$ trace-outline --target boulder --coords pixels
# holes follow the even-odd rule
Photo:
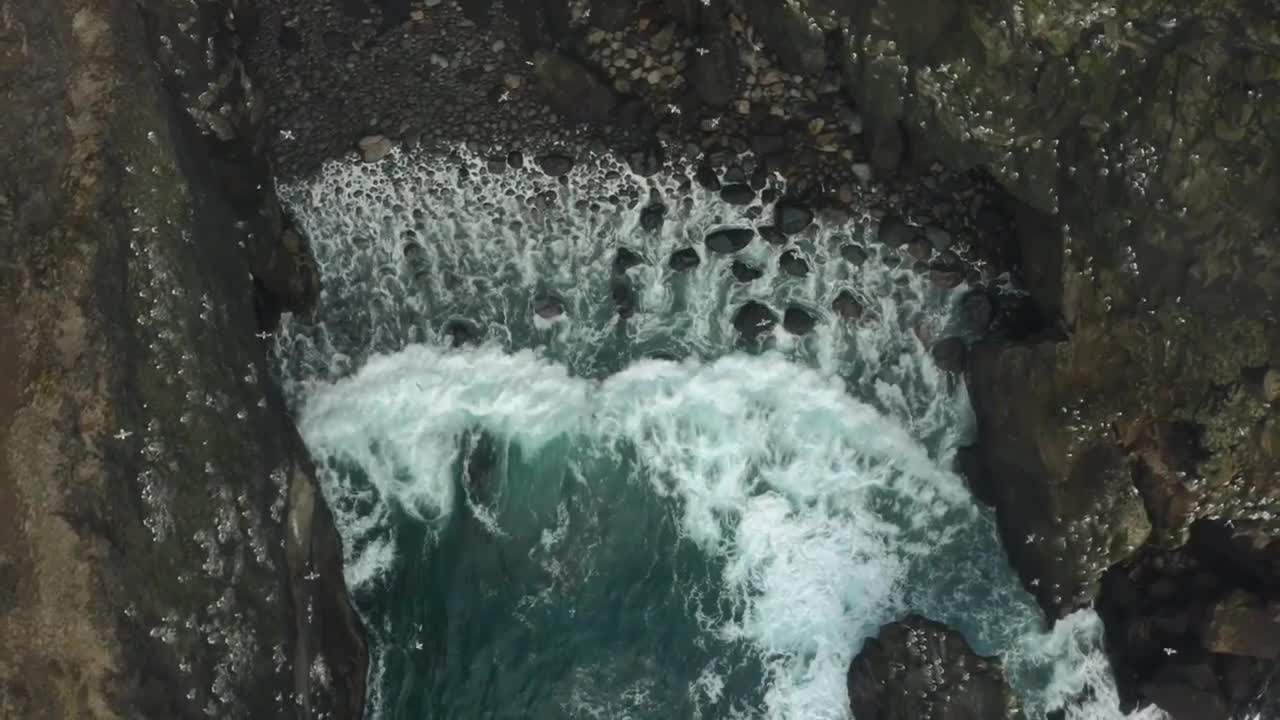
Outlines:
[[[791,201],[779,202],[776,208],[776,224],[784,234],[796,234],[808,227],[814,221],[814,214],[809,208]]]
[[[746,283],[751,282],[762,277],[763,271],[740,261],[735,260],[731,265],[730,269],[732,274],[737,281],[741,283]]]
[[[539,51],[533,57],[533,72],[540,88],[549,105],[560,115],[574,122],[601,123],[609,120],[618,104],[617,98],[610,86],[596,76],[594,72],[571,57],[559,53]]]
[[[783,327],[790,333],[797,336],[809,334],[816,328],[817,321],[813,314],[802,308],[793,306],[786,309],[783,316]]]
[[[619,247],[616,252],[612,266],[612,270],[613,274],[618,275],[624,274],[628,269],[644,263],[643,257],[634,251],[624,247]]]
[[[856,298],[851,291],[846,289],[840,291],[832,301],[832,308],[839,316],[848,321],[858,321],[863,317],[864,311],[863,305]]]
[[[730,33],[719,33],[710,37],[704,36],[700,44],[689,56],[688,80],[699,100],[709,107],[719,109],[727,108],[736,96],[739,78],[741,71],[739,54]]]
[[[755,232],[750,228],[731,228],[718,229],[708,234],[704,241],[708,249],[714,252],[722,254],[732,254],[745,248],[755,236]]]
[[[787,237],[777,225],[764,225],[757,228],[758,232],[763,239],[770,244],[775,245],[785,245],[788,241]]]
[[[900,216],[889,215],[880,220],[877,230],[877,241],[891,248],[896,248],[904,246],[917,237],[917,229],[909,225]]]
[[[868,253],[864,248],[858,245],[850,243],[842,244],[839,250],[841,257],[855,266],[861,266],[868,258]]]
[[[759,302],[752,300],[741,306],[735,313],[733,319],[733,325],[743,337],[750,340],[769,332],[775,327],[778,321],[776,314],[767,306]]]
[[[826,64],[825,43],[820,30],[811,24],[799,5],[788,3],[783,0],[744,0],[743,7],[752,26],[763,39],[767,48],[777,55],[783,69],[789,73],[816,76],[822,72]]]
[[[951,373],[958,373],[963,371],[967,354],[967,346],[963,339],[958,337],[950,337],[935,342],[930,349],[931,356],[941,370]]]
[[[390,139],[382,135],[371,135],[361,138],[358,142],[358,148],[364,161],[372,163],[381,160],[390,154],[394,147]]]
[[[557,153],[551,153],[538,158],[539,167],[548,175],[555,177],[561,176],[570,172],[574,166],[573,159],[563,154]]]
[[[617,308],[618,316],[624,320],[634,315],[638,302],[637,296],[630,280],[625,277],[614,277],[610,283],[610,295]]]
[[[727,203],[733,205],[747,205],[753,202],[757,196],[754,191],[748,184],[736,183],[723,186],[720,191],[720,197]]]
[[[868,639],[850,664],[847,681],[852,713],[855,717],[882,720],[918,720],[922,718],[939,718],[947,720],[998,720],[1021,717],[1014,694],[1007,684],[999,658],[976,655],[961,635],[941,624],[912,615],[882,627],[877,637]]]
[[[593,25],[608,31],[616,31],[621,30],[630,22],[635,10],[635,4],[629,0],[591,0],[590,8],[591,12],[590,19]]]
[[[559,297],[551,294],[539,294],[533,299],[532,306],[533,312],[539,317],[545,319],[553,319],[563,315],[565,310],[563,302]]]
[[[798,249],[793,248],[783,252],[779,259],[779,268],[785,273],[794,277],[804,277],[808,275],[810,270],[809,263]]]
[[[685,248],[676,251],[671,254],[668,264],[671,269],[680,272],[688,271],[700,265],[701,259],[696,250],[692,248]]]
[[[666,206],[660,203],[654,203],[645,207],[640,214],[640,224],[642,229],[649,232],[655,232],[661,228],[667,212]]]

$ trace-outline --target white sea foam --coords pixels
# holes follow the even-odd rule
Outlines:
[[[922,340],[945,333],[956,294],[931,288],[920,276],[888,266],[880,248],[860,271],[838,258],[841,243],[861,240],[865,228],[820,226],[796,241],[813,268],[805,279],[777,272],[777,250],[757,239],[740,254],[766,273],[746,287],[731,280],[726,259],[708,256],[700,241],[709,228],[752,221],[699,189],[682,196],[671,174],[647,181],[610,166],[576,171],[566,186],[532,172],[495,178],[467,156],[453,164],[400,160],[376,166],[331,167],[315,181],[283,193],[312,238],[325,282],[320,322],[290,318],[279,335],[280,372],[301,417],[300,429],[316,456],[357,464],[362,480],[329,466],[321,475],[347,542],[349,582],[371,589],[394,569],[394,515],[443,526],[457,507],[454,475],[464,434],[479,429],[533,458],[554,442],[574,448],[569,464],[635,455],[632,477],[670,505],[684,537],[721,562],[718,582],[738,612],[698,611],[703,632],[750,642],[768,674],[762,712],[766,718],[849,718],[845,673],[862,640],[909,609],[959,627],[979,652],[1000,654],[1033,716],[1061,706],[1077,719],[1121,718],[1095,614],[1081,611],[1044,633],[1038,612],[1005,563],[989,513],[975,506],[957,477],[942,468],[972,426],[964,390],[936,369]],[[747,299],[808,307],[820,320],[815,334],[795,340],[779,330],[775,350],[756,357],[733,353],[732,310]],[[624,244],[649,261],[627,273],[639,299],[635,319],[619,324],[608,301],[613,252]],[[598,676],[583,676],[570,703],[575,717],[625,716],[626,696],[610,699]],[[608,196],[647,196],[651,188],[666,197],[670,213],[660,234],[640,231],[637,208],[613,208]],[[829,302],[844,287],[854,292],[880,320],[852,327],[834,317]],[[446,350],[445,323],[462,318],[474,324],[485,341],[481,347]],[[712,664],[690,682],[691,695],[719,698],[726,669]],[[565,319],[538,323],[529,306],[538,293],[553,293],[565,303]],[[664,264],[673,249],[697,246],[704,263],[692,273],[676,275]],[[517,196],[528,188],[557,191],[554,203],[526,203]],[[471,501],[460,506],[500,533],[500,519]],[[543,546],[560,543],[566,526],[561,503],[556,527],[541,532]],[[655,351],[682,357],[683,361],[643,360]],[[422,246],[405,261],[405,238]],[[551,574],[568,578],[574,568],[561,564]]]

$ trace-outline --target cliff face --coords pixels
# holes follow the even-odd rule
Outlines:
[[[342,583],[339,540],[313,479],[307,455],[267,374],[261,331],[279,308],[304,304],[315,283],[298,236],[286,230],[256,145],[261,103],[239,59],[238,43],[253,10],[238,0],[184,5],[102,0],[2,1],[0,9],[0,280],[0,716],[13,718],[360,717],[366,661],[363,633]]]

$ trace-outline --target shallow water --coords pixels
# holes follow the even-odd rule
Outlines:
[[[778,270],[779,249],[758,238],[733,257],[764,271],[752,284],[735,282],[728,258],[709,253],[701,240],[710,229],[759,223],[696,187],[683,192],[675,170],[644,180],[605,160],[560,182],[533,171],[493,176],[474,158],[426,160],[398,156],[380,165],[338,165],[282,194],[311,236],[325,287],[315,319],[288,317],[277,339],[277,366],[346,541],[348,578],[370,630],[374,656],[370,715],[385,718],[849,718],[846,670],[863,639],[910,610],[952,625],[982,654],[1000,654],[1031,717],[1062,707],[1069,718],[1121,718],[1101,645],[1101,624],[1092,612],[1079,612],[1045,633],[1039,612],[1007,565],[989,511],[976,505],[949,466],[954,450],[971,438],[972,420],[963,386],[934,367],[926,342],[957,331],[951,313],[966,288],[943,292],[901,266],[868,239],[869,225],[816,226],[791,240],[811,268],[804,278]],[[733,311],[752,298],[776,309],[803,307],[819,320],[813,334],[798,338],[777,327],[759,343],[743,343],[732,325]],[[851,324],[832,313],[831,300],[843,289],[853,292],[876,320]],[[669,208],[660,233],[642,230],[639,212],[653,191]],[[684,274],[666,266],[671,252],[695,246],[703,262]],[[613,266],[619,246],[635,251],[645,262],[622,273]],[[620,322],[612,299],[623,284],[637,312]],[[839,253],[849,243],[865,247],[871,257],[857,268]],[[551,299],[565,310],[549,321],[533,311]],[[454,348],[459,331],[479,341]]]

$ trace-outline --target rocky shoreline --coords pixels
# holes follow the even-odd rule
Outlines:
[[[197,370],[223,421],[248,400],[238,372],[247,362],[264,374],[265,358],[252,333],[269,329],[280,310],[304,308],[318,286],[302,240],[277,206],[270,181],[306,176],[328,159],[350,154],[375,162],[395,144],[446,154],[461,144],[491,159],[491,172],[534,161],[553,176],[592,154],[615,152],[644,176],[668,164],[732,201],[762,194],[776,173],[796,205],[839,218],[869,208],[884,241],[940,284],[970,282],[978,336],[934,350],[969,383],[982,438],[961,463],[976,496],[995,507],[1010,560],[1050,620],[1092,604],[1107,622],[1109,650],[1126,703],[1159,702],[1177,718],[1226,718],[1276,708],[1280,618],[1280,258],[1273,239],[1280,233],[1280,8],[1244,0],[1218,0],[1186,7],[1150,0],[1121,3],[905,0],[581,0],[334,0],[219,0],[193,18],[160,4],[57,0],[44,10],[0,2],[0,75],[20,90],[10,106],[71,109],[67,116],[0,124],[11,181],[0,185],[0,224],[16,237],[49,239],[0,247],[1,294],[0,367],[23,379],[17,394],[0,395],[0,436],[9,452],[0,485],[28,515],[66,500],[34,499],[32,487],[66,488],[74,477],[112,478],[79,504],[96,510],[25,529],[0,555],[0,590],[30,608],[34,562],[6,549],[52,547],[95,558],[65,572],[111,579],[122,556],[141,572],[203,565],[190,557],[137,562],[143,540],[93,529],[143,523],[136,499],[129,521],[96,509],[139,496],[119,474],[139,473],[110,438],[115,428],[136,428],[138,452],[176,474],[200,476],[202,457],[146,456],[147,442],[186,447],[170,428],[144,433],[150,408],[183,408],[184,398],[147,368]],[[342,586],[334,533],[279,398],[267,391],[256,434],[231,433],[217,453],[255,458],[251,466],[214,472],[221,483],[268,499],[273,468],[290,467],[290,507],[316,507],[312,568],[280,558],[265,582],[294,595],[294,607],[245,597],[245,611],[315,621],[282,639],[296,671],[320,654],[348,659],[322,695],[336,717],[359,716],[363,692],[363,641]],[[48,688],[0,659],[0,711],[64,692],[121,665],[153,678],[120,648],[149,647],[143,626],[97,622],[63,689]],[[190,313],[167,334],[131,320],[171,289],[153,263],[176,269]],[[0,613],[4,657],[42,657],[50,637],[12,631],[30,617]],[[69,438],[61,465],[32,455],[37,437]],[[261,686],[313,694],[306,672],[274,682],[242,666]],[[124,599],[108,597],[65,607],[75,613],[124,611]],[[197,329],[204,297],[228,315],[212,334]],[[156,595],[156,608],[180,595],[195,608],[210,598],[172,588]],[[178,179],[190,189],[156,207],[149,198]],[[170,243],[141,242],[134,228],[154,226]],[[881,640],[891,655],[903,641],[890,625]],[[41,479],[21,480],[12,468],[42,467]],[[1005,272],[1030,294],[1004,293]],[[86,717],[132,716],[119,705]],[[120,217],[121,223],[85,225],[88,217]],[[76,297],[74,312],[51,300]],[[26,61],[44,52],[41,73]]]

